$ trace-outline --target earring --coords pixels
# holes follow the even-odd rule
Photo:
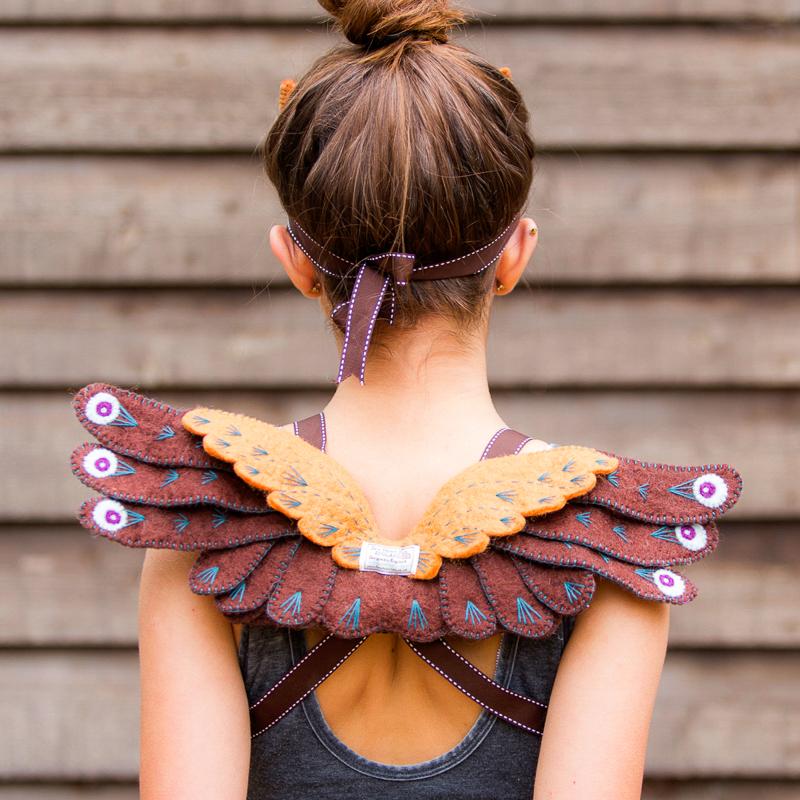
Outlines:
[[[501,293],[505,288],[503,284],[503,283],[498,280],[496,282],[496,291],[497,293]]]
[[[319,294],[321,291],[321,285],[318,283],[316,283],[311,287],[310,292],[315,295]]]
[[[535,225],[531,228],[530,233],[531,236],[536,236],[538,229],[536,225]]]

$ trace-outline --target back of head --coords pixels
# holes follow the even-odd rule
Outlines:
[[[322,246],[350,261],[375,252],[409,251],[425,262],[454,257],[482,246],[502,232],[526,202],[533,177],[534,144],[528,131],[529,115],[517,88],[501,71],[471,51],[448,40],[451,29],[467,20],[445,0],[319,0],[349,42],[319,57],[298,83],[262,145],[265,167],[288,215],[297,220]],[[397,299],[394,324],[409,325],[428,313],[451,317],[462,326],[481,318],[494,270],[477,275],[411,283]],[[324,292],[331,306],[346,301],[353,277],[321,276]]]

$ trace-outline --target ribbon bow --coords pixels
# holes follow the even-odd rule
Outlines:
[[[363,386],[367,354],[376,322],[379,317],[388,319],[390,325],[393,321],[396,289],[412,280],[448,278],[476,274],[488,268],[500,255],[522,214],[522,210],[502,233],[486,245],[463,256],[428,265],[417,265],[415,254],[392,252],[366,256],[355,264],[325,249],[317,242],[294,220],[290,220],[288,230],[294,241],[318,269],[327,275],[338,276],[357,270],[354,286],[349,299],[332,310],[331,317],[344,334],[344,339],[337,377],[338,384],[351,375],[357,375]],[[388,299],[389,311],[384,308]]]
[[[387,318],[383,309],[388,295],[390,303],[388,319],[390,325],[393,321],[396,286],[406,284],[410,280],[416,257],[408,253],[386,253],[366,257],[357,263],[358,268],[350,299],[336,307],[330,315],[344,333],[344,338],[337,377],[337,384],[351,375],[357,375],[363,385],[367,354],[376,320],[380,317]]]

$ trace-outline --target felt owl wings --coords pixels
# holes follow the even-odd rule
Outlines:
[[[308,424],[283,428],[236,413],[203,407],[180,410],[112,385],[93,382],[76,393],[72,404],[83,426],[98,440],[80,445],[72,454],[73,474],[102,496],[84,502],[78,517],[89,531],[127,546],[197,551],[189,582],[193,593],[213,595],[218,608],[230,621],[291,627],[321,626],[337,637],[356,638],[375,632],[395,632],[414,642],[431,642],[449,634],[478,640],[503,629],[531,638],[551,635],[563,616],[574,616],[590,604],[598,574],[644,599],[682,604],[694,599],[696,587],[673,567],[706,557],[719,542],[715,520],[735,504],[742,488],[740,475],[728,465],[678,466],[643,462],[580,446],[554,446],[544,451],[488,456],[459,473],[439,489],[420,521],[401,542],[382,537],[365,496],[349,473],[324,450],[324,427],[316,429],[317,438],[301,435]]]

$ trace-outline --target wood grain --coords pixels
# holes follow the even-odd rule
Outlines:
[[[256,286],[286,283],[285,274],[269,248],[267,237],[270,226],[287,220],[255,157],[152,157],[0,158],[0,282],[9,285],[101,286],[168,285]],[[534,285],[570,284],[773,283],[797,284],[800,278],[800,159],[791,155],[579,155],[542,154],[526,212],[538,221],[540,242],[527,274]]]
[[[0,150],[26,151],[95,150],[242,150],[250,154],[276,115],[278,83],[288,75],[301,75],[315,57],[340,40],[319,25],[309,29],[146,29],[107,28],[101,36],[84,28],[0,30]],[[796,111],[800,96],[800,31],[792,28],[660,28],[530,27],[514,25],[476,28],[453,38],[479,51],[492,63],[509,65],[533,112],[535,137],[544,148],[601,147],[796,148],[800,134]]]
[[[227,0],[224,4],[211,0],[194,0],[190,3],[177,3],[172,0],[74,0],[66,5],[58,0],[5,0],[0,9],[0,20],[37,22],[68,21],[182,21],[307,21],[319,19],[323,13],[318,3],[310,0],[288,3],[283,0]],[[530,21],[542,19],[609,20],[634,19],[663,20],[777,20],[787,21],[800,18],[800,4],[795,0],[760,0],[756,3],[743,0],[562,0],[533,4],[526,0],[472,0],[456,4],[462,8],[471,9],[486,23],[498,18]]]
[[[800,397],[794,392],[726,392],[585,392],[581,391],[497,392],[497,407],[510,425],[547,441],[582,444],[645,460],[676,464],[732,463],[742,473],[744,484],[742,498],[725,519],[788,519],[800,517],[800,488],[796,480],[796,455],[800,450]],[[73,417],[70,392],[25,393],[0,396],[0,417],[6,421],[0,436],[0,463],[15,464],[0,484],[0,520],[11,522],[62,522],[72,520],[80,502],[91,494],[70,473],[69,456],[75,446],[92,438]],[[183,409],[203,404],[234,410],[281,424],[317,411],[327,402],[328,393],[251,393],[154,391],[140,385],[138,391]],[[46,492],[42,488],[42,475],[47,477]]]
[[[5,291],[0,298],[0,318],[4,319],[5,336],[0,339],[0,386],[9,388],[76,386],[99,377],[113,383],[181,386],[260,387],[332,385],[339,351],[319,307],[295,292],[218,290],[71,292]],[[496,387],[620,386],[666,387],[795,387],[800,385],[800,353],[796,336],[800,294],[792,290],[688,290],[546,289],[529,291],[523,289],[497,301],[489,341],[489,377]]]
[[[800,774],[800,697],[796,690],[796,677],[800,669],[800,653],[702,653],[670,652],[667,657],[655,710],[647,758],[648,776],[666,778],[715,777],[794,777]],[[0,703],[6,723],[15,734],[0,752],[0,779],[31,779],[133,780],[137,767],[137,664],[135,652],[62,651],[58,652],[5,652],[0,652]]]
[[[752,800],[754,787],[752,783],[726,780],[668,781],[645,778],[642,800]],[[76,786],[35,784],[0,785],[0,800],[137,800],[139,795],[135,784],[107,785],[100,784]],[[800,783],[793,781],[770,781],[758,780],[757,789],[759,800],[796,800],[800,792]]]
[[[27,647],[133,647],[136,641],[136,601],[143,550],[125,547],[93,536],[77,525],[9,527],[0,530],[0,646]],[[740,523],[724,523],[720,544],[711,556],[681,569],[699,588],[698,595],[691,603],[671,608],[670,648],[800,648],[800,590],[795,566],[800,560],[800,529],[796,523]]]

